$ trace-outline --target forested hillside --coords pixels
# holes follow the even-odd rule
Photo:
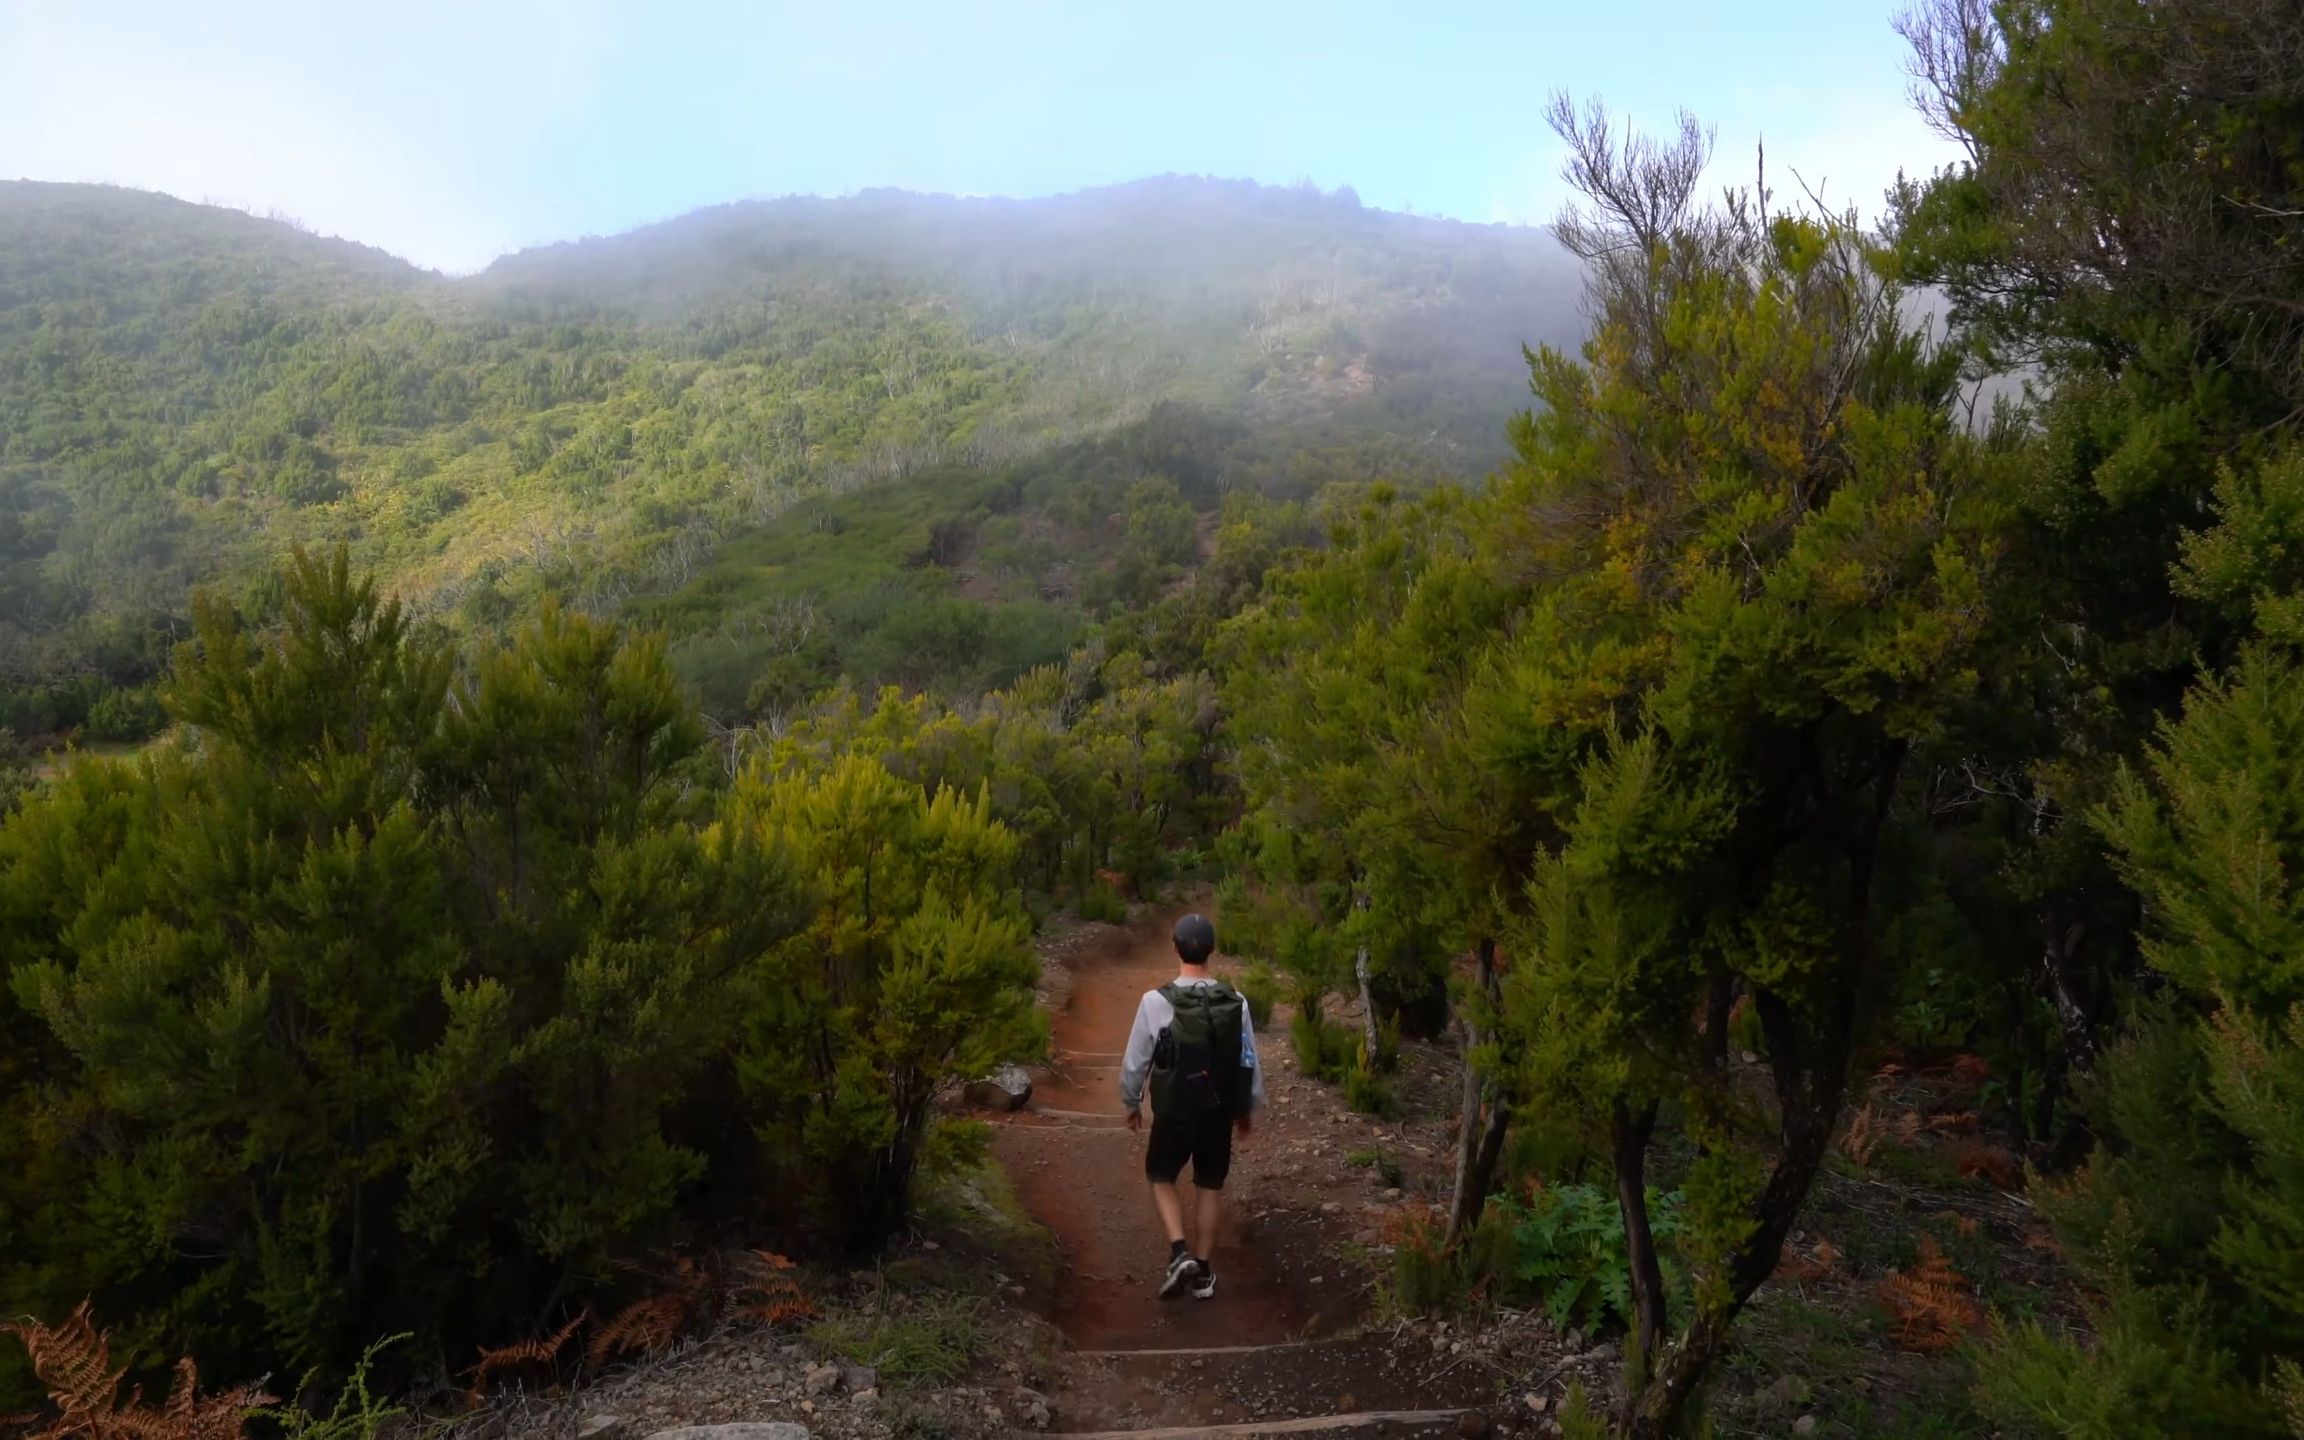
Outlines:
[[[492,627],[548,590],[607,613],[695,581],[727,542],[768,528],[798,498],[936,468],[993,470],[1142,421],[1162,402],[1185,402],[1208,420],[1199,511],[1259,464],[1242,446],[1248,426],[1267,473],[1300,444],[1363,445],[1428,474],[1474,474],[1502,453],[1500,419],[1524,392],[1519,345],[1574,334],[1573,264],[1540,232],[1422,220],[1364,210],[1348,195],[1173,178],[1039,202],[967,201],[896,194],[732,205],[621,236],[523,253],[461,280],[239,214],[116,189],[17,183],[0,188],[0,725],[132,735],[158,721],[145,688],[185,623],[189,587],[217,581],[261,608],[260,579],[293,544],[345,540],[421,613]],[[1039,542],[1070,548],[1083,526],[1016,521]],[[1075,608],[1013,623],[1068,636],[1082,619]],[[1034,515],[1063,487],[1040,485]]]
[[[1491,1387],[1508,1434],[1688,1436],[2304,1437],[2304,63],[2294,0],[1925,0],[1901,20],[1920,110],[1965,158],[1896,189],[1882,223],[1709,177],[1713,137],[1691,118],[1659,138],[1559,94],[1548,111],[1579,200],[1547,236],[1371,215],[1344,196],[1177,181],[1015,204],[887,196],[732,207],[446,279],[249,218],[104,190],[0,191],[0,453],[10,720],[178,741],[0,777],[0,1311],[57,1326],[85,1300],[115,1328],[116,1358],[67,1366],[41,1323],[0,1352],[0,1406],[58,1398],[57,1440],[113,1425],[113,1364],[147,1376],[186,1351],[228,1383],[303,1370],[360,1414],[285,1417],[287,1434],[375,1440],[364,1368],[421,1400],[578,1380],[731,1318],[780,1354],[858,1355],[852,1327],[812,1328],[787,1253],[856,1292],[917,1351],[945,1350],[885,1256],[942,1183],[983,1179],[987,1132],[949,1101],[990,1070],[1051,1061],[1035,930],[1125,915],[1127,891],[1213,906],[1262,1036],[1329,1113],[1261,1164],[1369,1172],[1365,1229],[1322,1189],[1252,1237],[1379,1348],[1434,1322],[1408,1367]],[[1047,1108],[1012,1133],[1121,1143],[1067,1173],[1123,1178],[1120,1117]],[[970,1376],[969,1431],[870,1411],[873,1438],[1013,1433]],[[1336,1401],[1351,1424],[1487,1435],[1491,1424]],[[1540,1338],[1558,1363],[1483,1377],[1483,1332]],[[1321,1342],[1133,1352],[1278,1367]],[[1339,1418],[1256,1412],[1221,1433],[1308,1433]],[[1023,1290],[1004,1268],[959,1303],[977,1321]],[[841,1375],[816,1368],[790,1413],[823,1418]],[[1345,1107],[1385,1118],[1369,1149],[1339,1154]],[[1079,1347],[1100,1390],[1133,1390],[1101,1346]],[[1325,1404],[1378,1366],[1314,1371]]]

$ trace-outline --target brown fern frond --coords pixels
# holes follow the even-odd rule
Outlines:
[[[1876,1118],[1871,1107],[1868,1103],[1854,1112],[1842,1137],[1842,1149],[1856,1166],[1868,1168],[1879,1141]]]
[[[51,1327],[30,1319],[4,1327],[23,1341],[36,1376],[49,1390],[58,1413],[51,1425],[33,1432],[26,1440],[240,1440],[250,1411],[277,1400],[249,1385],[205,1397],[199,1396],[197,1367],[188,1356],[178,1361],[174,1386],[165,1405],[157,1409],[142,1406],[140,1390],[132,1390],[123,1401],[118,1390],[126,1368],[113,1369],[109,1354],[109,1332],[96,1328],[90,1301],[83,1301],[62,1324]]]
[[[160,1410],[131,1409],[115,1414],[106,1426],[106,1440],[239,1440],[250,1412],[262,1406],[277,1403],[277,1399],[248,1384],[204,1398],[198,1394],[198,1371],[190,1356],[179,1359],[169,1397]]]
[[[756,1265],[752,1274],[735,1285],[730,1293],[738,1314],[775,1326],[816,1317],[817,1312],[799,1279],[796,1264],[786,1257],[764,1249],[749,1252]]]
[[[587,1348],[587,1358],[595,1368],[620,1354],[666,1349],[688,1326],[693,1308],[683,1293],[667,1292],[632,1301],[595,1332]]]
[[[1833,1274],[1838,1267],[1839,1253],[1829,1240],[1818,1240],[1811,1255],[1802,1255],[1788,1240],[1782,1247],[1777,1274],[1787,1279],[1798,1281],[1824,1278]]]
[[[466,1373],[469,1378],[467,1397],[476,1405],[485,1395],[488,1385],[498,1376],[525,1366],[551,1366],[574,1335],[593,1315],[587,1306],[551,1336],[509,1344],[495,1349],[481,1348],[477,1362]]]
[[[1930,1131],[1941,1134],[1971,1134],[1977,1129],[1978,1117],[1974,1112],[1941,1113],[1931,1117],[1926,1121],[1926,1128]]]
[[[1984,1057],[1970,1053],[1965,1053],[1956,1057],[1951,1064],[1951,1074],[1956,1081],[1970,1087],[1980,1086],[1991,1076],[1991,1065]]]
[[[1984,1322],[1983,1308],[1970,1291],[1966,1280],[1951,1264],[1931,1235],[1921,1234],[1918,1260],[1907,1271],[1891,1273],[1881,1281],[1878,1294],[1897,1319],[1894,1341],[1904,1349],[1925,1353],[1947,1350],[1957,1345],[1966,1333]]]
[[[2021,1168],[2015,1156],[2006,1148],[1972,1139],[1960,1145],[1954,1155],[1956,1170],[1961,1177],[1977,1179],[2003,1191],[2016,1190],[2023,1180]]]
[[[4,1327],[23,1343],[36,1378],[46,1387],[59,1415],[54,1424],[40,1434],[39,1440],[75,1435],[96,1429],[119,1408],[118,1389],[127,1367],[112,1368],[109,1353],[109,1333],[96,1329],[90,1300],[84,1300],[62,1323],[51,1327],[31,1318]]]

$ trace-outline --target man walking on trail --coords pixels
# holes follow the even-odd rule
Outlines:
[[[1217,1286],[1212,1261],[1234,1134],[1246,1137],[1265,1094],[1248,1007],[1239,993],[1211,976],[1207,967],[1216,945],[1215,929],[1205,917],[1191,913],[1177,922],[1172,936],[1181,966],[1177,979],[1143,995],[1123,1058],[1119,1086],[1130,1130],[1141,1130],[1145,1082],[1150,1079],[1153,1119],[1144,1168],[1172,1248],[1159,1294],[1166,1299],[1188,1289],[1196,1299],[1211,1299]],[[1187,1245],[1178,1178],[1188,1160],[1197,1194],[1198,1254]]]

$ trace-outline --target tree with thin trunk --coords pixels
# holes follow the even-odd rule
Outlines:
[[[1617,132],[1598,108],[1579,112],[1561,99],[1553,110],[1587,206],[1563,219],[1561,237],[1587,260],[1594,331],[1580,362],[1547,350],[1531,360],[1539,408],[1515,426],[1516,460],[1482,500],[1483,558],[1522,587],[1513,617],[1462,704],[1474,750],[1494,757],[1550,831],[1506,916],[1495,1047],[1524,1103],[1583,1120],[1613,1167],[1630,1258],[1635,1320],[1619,1434],[1655,1437],[1673,1432],[1743,1307],[1772,1272],[1828,1148],[1883,974],[1889,890],[1878,879],[1907,784],[1906,757],[1974,686],[1995,533],[1986,457],[1949,420],[1952,370],[1898,323],[1898,296],[1850,218],[1776,212],[1763,188],[1697,203],[1709,137],[1690,120],[1664,145]],[[1658,1135],[1673,1127],[1695,1142],[1675,1181],[1689,1199],[1682,1267],[1694,1282],[1685,1308],[1671,1303],[1649,1216]],[[1714,1031],[1736,988],[1750,996],[1766,1038],[1763,1062],[1738,1068]]]

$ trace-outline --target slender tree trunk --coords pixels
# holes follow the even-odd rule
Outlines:
[[[1372,988],[1371,967],[1368,948],[1364,945],[1357,950],[1355,960],[1355,972],[1363,1014],[1364,1063],[1371,1072],[1376,1068],[1380,1052],[1380,1034]]]
[[[1482,1082],[1473,1057],[1481,1042],[1478,1024],[1468,1009],[1460,1018],[1464,1042],[1461,1113],[1456,1174],[1446,1239],[1451,1243],[1477,1223],[1492,1185],[1510,1118],[1509,1101]],[[1481,1003],[1493,1005],[1499,993],[1494,940],[1484,937],[1477,946]],[[1488,1104],[1483,1117],[1484,1097]]]
[[[1716,1071],[1725,1070],[1731,1046],[1729,1030],[1734,1001],[1734,977],[1724,969],[1717,969],[1712,977],[1706,995],[1704,1055],[1707,1064]]]
[[[1750,993],[1765,1034],[1779,1115],[1778,1154],[1765,1188],[1752,1210],[1752,1229],[1726,1260],[1726,1297],[1709,1305],[1699,1300],[1685,1332],[1661,1352],[1646,1351],[1639,1371],[1631,1372],[1619,1430],[1629,1440],[1661,1440],[1675,1432],[1681,1413],[1728,1341],[1730,1327],[1752,1295],[1773,1272],[1823,1159],[1845,1098],[1860,991],[1872,978],[1871,906],[1880,832],[1885,823],[1906,748],[1896,743],[1880,756],[1871,812],[1848,838],[1852,859],[1838,975],[1820,1014],[1804,1018],[1771,990],[1755,986]],[[1619,1201],[1624,1193],[1622,1111],[1619,1112]]]
[[[1452,1243],[1476,1221],[1484,1200],[1476,1181],[1481,1125],[1482,1083],[1472,1056],[1478,1044],[1478,1028],[1468,1015],[1458,1017],[1463,1043],[1458,1149],[1446,1241]]]
[[[1355,954],[1355,975],[1363,1011],[1364,1066],[1371,1072],[1375,1070],[1380,1052],[1380,1034],[1372,984],[1372,967],[1369,949],[1364,937]],[[1354,909],[1365,913],[1371,902],[1365,892],[1355,896]]]
[[[1618,1100],[1613,1115],[1614,1166],[1619,1206],[1624,1225],[1635,1321],[1633,1348],[1628,1354],[1628,1407],[1643,1393],[1643,1381],[1656,1363],[1659,1343],[1668,1323],[1667,1298],[1649,1215],[1645,1190],[1645,1158],[1658,1110],[1654,1101],[1636,1110]]]

